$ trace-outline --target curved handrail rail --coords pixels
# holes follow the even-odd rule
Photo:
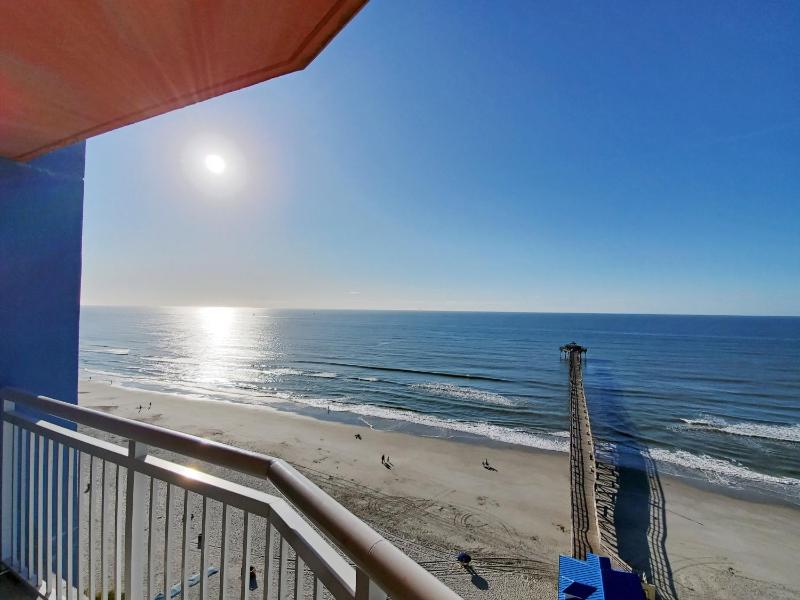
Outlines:
[[[461,600],[458,595],[283,460],[188,434],[90,409],[10,387],[0,389],[0,399],[28,406],[44,413],[156,447],[234,470],[270,481],[302,513],[316,525],[371,579],[392,597],[415,600]]]

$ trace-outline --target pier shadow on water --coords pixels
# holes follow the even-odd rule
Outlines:
[[[665,499],[657,467],[645,445],[640,442],[641,437],[625,403],[623,394],[609,370],[594,363],[590,375],[584,381],[593,430],[600,440],[607,437],[600,432],[611,431],[617,444],[608,449],[599,441],[597,453],[597,481],[596,498],[602,541],[610,550],[636,571],[644,574],[648,582],[655,584],[660,599],[678,600],[666,547],[667,531]]]

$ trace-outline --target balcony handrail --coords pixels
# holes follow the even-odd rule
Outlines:
[[[255,516],[265,518],[290,545],[335,598],[356,598],[356,571],[310,524],[306,522],[288,502],[282,498],[150,455],[130,456],[130,449],[55,424],[40,418],[4,408],[2,418],[3,422],[87,455],[147,476],[195,493],[205,498],[212,499]]]
[[[120,436],[146,445],[173,452],[269,481],[281,492],[292,505],[325,533],[366,576],[392,597],[414,600],[461,600],[458,595],[283,460],[211,440],[64,402],[44,396],[38,396],[17,388],[5,387],[0,390],[0,398],[65,420]]]

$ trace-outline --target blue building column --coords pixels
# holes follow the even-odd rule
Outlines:
[[[85,141],[22,164],[0,158],[0,387],[11,386],[77,404],[78,366],[78,343],[85,150]]]
[[[11,386],[77,404],[81,260],[85,151],[85,141],[22,164],[0,158],[0,387]],[[78,536],[78,476],[73,482],[73,522],[67,522],[67,502],[62,502],[62,523],[73,530],[73,554],[76,555]],[[66,494],[68,453],[63,449],[60,455],[62,489]],[[55,505],[58,475],[44,485]],[[4,526],[3,551],[12,543]],[[22,448],[28,448],[28,432],[22,432]],[[27,470],[22,469],[24,485],[28,486]],[[26,514],[32,508],[23,503],[20,509]],[[60,569],[66,573],[67,564],[65,555]],[[0,520],[3,526],[10,515],[2,514]],[[52,460],[49,454],[41,460],[45,465]],[[73,581],[77,574],[77,560],[73,566]],[[45,541],[55,548],[56,538]],[[77,454],[72,467],[77,472]],[[36,490],[35,504],[39,504],[39,494]],[[27,528],[27,522],[23,520],[21,527]],[[30,412],[19,406],[20,412]],[[40,461],[38,448],[35,455]]]

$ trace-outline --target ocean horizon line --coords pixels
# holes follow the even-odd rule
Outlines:
[[[436,309],[390,308],[334,307],[308,307],[233,305],[205,304],[119,304],[81,303],[80,308],[117,308],[140,309],[163,309],[214,308],[260,310],[293,311],[326,312],[371,312],[375,313],[456,314],[556,315],[569,316],[627,316],[656,317],[741,318],[768,319],[774,318],[793,319],[800,319],[800,314],[735,314],[729,313],[629,312],[558,311],[536,310]]]

